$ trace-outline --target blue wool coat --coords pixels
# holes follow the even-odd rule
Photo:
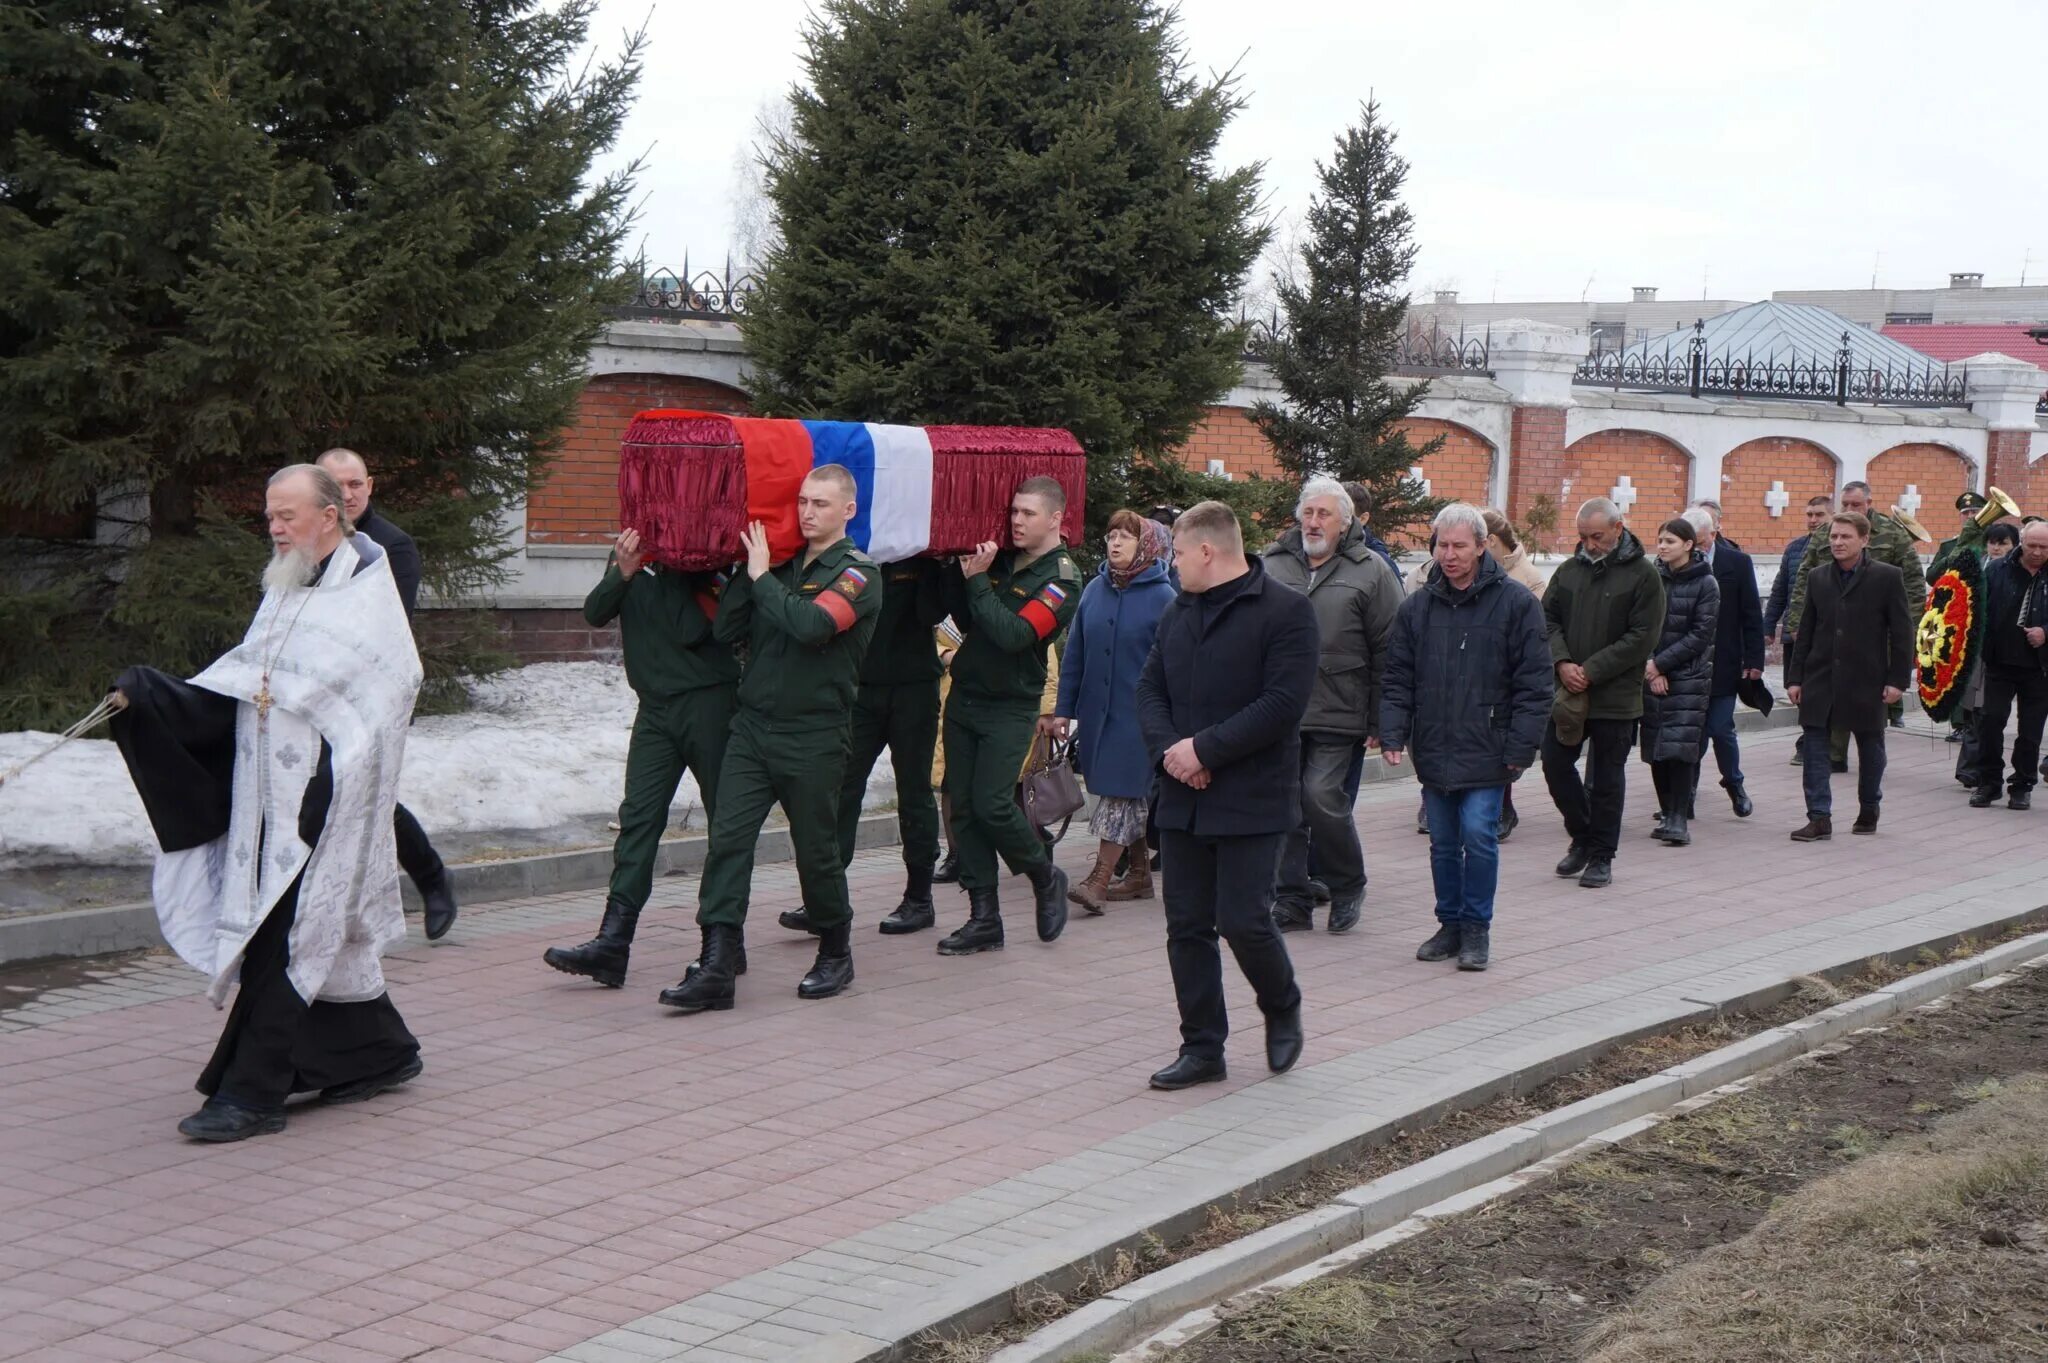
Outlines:
[[[1162,616],[1177,594],[1163,565],[1154,561],[1120,591],[1110,584],[1106,563],[1088,583],[1068,627],[1068,638],[1061,662],[1056,714],[1078,722],[1077,766],[1090,792],[1099,797],[1145,798],[1150,793],[1154,766],[1140,730],[1135,691]]]

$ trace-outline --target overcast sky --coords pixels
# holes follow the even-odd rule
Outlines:
[[[2048,5],[2041,0],[1720,1],[1704,6],[1597,0],[1469,0],[1453,5],[1315,0],[1184,0],[1181,31],[1198,70],[1238,67],[1248,104],[1222,142],[1224,165],[1263,161],[1266,206],[1277,219],[1300,214],[1314,188],[1314,163],[1374,90],[1412,165],[1408,193],[1421,250],[1411,289],[1457,286],[1466,300],[1621,299],[1633,285],[1660,285],[1663,297],[1761,298],[1781,288],[1944,285],[1949,270],[1983,271],[1987,284],[2048,283],[2048,111],[2043,105]],[[805,0],[668,0],[603,0],[592,39],[606,47],[648,15],[647,73],[617,156],[646,153],[637,237],[655,263],[718,264],[733,237],[735,162],[761,109],[794,82]]]

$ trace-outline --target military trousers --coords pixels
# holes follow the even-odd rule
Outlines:
[[[719,782],[719,799],[711,820],[706,859],[700,879],[699,925],[743,926],[747,912],[758,837],[770,810],[779,803],[785,812],[804,906],[813,925],[828,929],[851,920],[846,877],[837,839],[838,801],[847,751],[844,730],[780,731],[742,709],[731,730]]]
[[[1048,851],[1015,799],[1020,770],[1029,754],[1039,710],[1038,700],[998,700],[965,693],[955,686],[947,702],[944,719],[946,754],[945,792],[952,805],[951,841],[960,869],[960,885],[967,890],[994,889],[998,884],[998,856],[1017,874],[1031,874],[1048,860]]]
[[[938,736],[940,704],[938,680],[860,686],[851,719],[846,770],[839,794],[838,842],[842,865],[852,859],[867,782],[883,747],[889,748],[895,781],[903,864],[913,869],[930,869],[939,856],[938,805],[931,789],[930,776]]]
[[[650,897],[658,846],[669,821],[669,811],[685,770],[693,774],[703,800],[707,825],[715,808],[719,777],[736,706],[736,685],[700,688],[670,697],[641,696],[629,741],[624,787],[609,890],[610,899],[638,912]]]

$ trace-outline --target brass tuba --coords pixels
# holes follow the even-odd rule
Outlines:
[[[1976,525],[1984,529],[2001,519],[2008,517],[2019,518],[2023,516],[2022,510],[2006,492],[1994,486],[1987,488],[1985,506],[1979,510],[1974,519]]]
[[[1890,511],[1891,518],[1903,527],[1916,542],[1932,542],[1934,537],[1912,514],[1895,504]]]

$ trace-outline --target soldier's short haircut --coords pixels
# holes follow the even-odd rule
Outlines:
[[[1852,491],[1860,491],[1868,496],[1872,492],[1869,483],[1859,480],[1853,480],[1843,484],[1842,491],[1844,495]]]
[[[1219,501],[1210,500],[1199,503],[1182,512],[1174,523],[1173,532],[1177,539],[1209,544],[1227,552],[1242,553],[1244,546],[1242,531],[1236,515],[1229,506]]]
[[[1871,532],[1871,524],[1868,518],[1859,513],[1845,511],[1834,514],[1830,522],[1847,525],[1857,532],[1860,537],[1868,538]]]
[[[844,501],[855,501],[857,494],[857,485],[851,472],[842,465],[834,463],[814,467],[806,477],[805,482],[818,481],[830,482],[837,493]]]
[[[315,463],[324,468],[332,461],[339,462],[352,461],[368,475],[367,463],[359,453],[346,447],[334,447],[324,451],[316,458]]]
[[[1063,513],[1066,506],[1066,493],[1058,480],[1049,476],[1035,476],[1025,480],[1017,489],[1016,495],[1042,498],[1053,513]]]
[[[1816,507],[1832,510],[1833,500],[1829,495],[1821,494],[1810,497],[1806,504],[1809,508]]]

